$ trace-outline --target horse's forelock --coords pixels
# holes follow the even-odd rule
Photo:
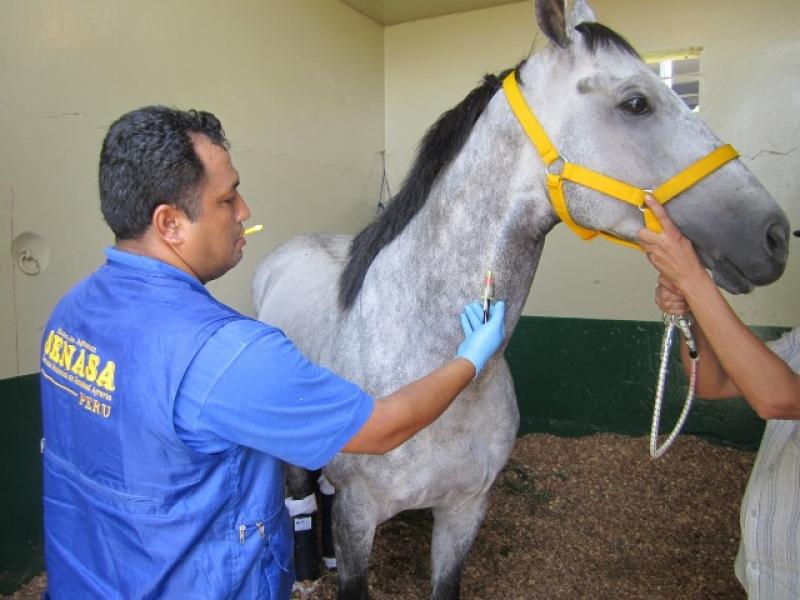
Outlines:
[[[401,188],[378,219],[357,234],[351,243],[348,261],[339,279],[339,303],[343,310],[350,308],[358,295],[369,267],[380,251],[398,236],[424,205],[435,180],[461,150],[477,120],[493,96],[502,85],[502,80],[513,69],[509,69],[496,76],[488,73],[484,78],[482,84],[473,90],[456,106],[443,114],[427,131],[420,144],[415,161]]]
[[[608,27],[599,23],[591,22],[584,22],[574,28],[581,33],[585,43],[590,52],[595,53],[601,48],[614,48],[637,58],[641,59],[640,55],[626,39]]]

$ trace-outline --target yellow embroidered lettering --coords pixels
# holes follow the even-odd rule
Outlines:
[[[95,386],[91,386],[90,392],[96,397],[103,400],[110,402],[114,399],[111,394]]]
[[[69,370],[71,367],[72,358],[74,354],[76,348],[73,344],[64,343],[62,349],[62,353],[60,359],[60,364],[65,368]]]
[[[81,392],[78,404],[87,411],[105,418],[109,418],[111,414],[112,408],[110,405],[105,404],[82,393]]]
[[[92,413],[108,419],[111,414],[113,395],[116,389],[115,378],[117,363],[113,360],[103,361],[95,346],[82,339],[76,337],[60,328],[55,328],[48,333],[44,343],[42,359],[42,365],[67,383],[70,389],[64,388],[75,396],[74,389],[81,389],[88,394],[80,393],[79,406]]]
[[[114,391],[115,387],[114,383],[115,365],[114,361],[109,360],[97,378],[96,385],[104,388],[109,391]]]
[[[85,369],[85,379],[90,382],[94,382],[97,377],[98,373],[97,369],[99,365],[100,361],[100,357],[95,354],[90,354],[88,358],[88,362]]]
[[[85,367],[85,349],[82,347],[71,367],[71,371],[75,374],[80,377],[84,377],[85,375],[84,371]]]
[[[47,355],[49,354],[52,347],[54,336],[55,338],[55,333],[52,329],[49,333],[44,346],[44,354]]]
[[[55,333],[53,339],[51,346],[50,351],[48,355],[52,361],[56,363],[60,363],[60,359],[61,349],[64,342],[63,338]]]

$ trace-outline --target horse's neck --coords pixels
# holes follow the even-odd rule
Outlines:
[[[384,250],[372,266],[382,273],[372,281],[395,286],[401,278],[412,278],[414,296],[439,299],[434,303],[444,311],[458,309],[454,303],[479,296],[483,273],[490,268],[497,277],[496,296],[507,300],[507,319],[513,327],[519,317],[534,276],[545,235],[557,221],[547,201],[541,173],[530,167],[538,162],[528,141],[518,131],[519,126],[508,109],[503,93],[499,90],[478,120],[465,146],[454,161],[440,176],[423,208],[394,242]],[[408,297],[401,300],[408,306]]]

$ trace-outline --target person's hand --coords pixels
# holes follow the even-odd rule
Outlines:
[[[684,297],[677,288],[665,276],[661,275],[658,278],[658,285],[655,292],[655,300],[656,304],[663,313],[678,315],[683,315],[689,313],[689,306]]]
[[[480,303],[476,302],[468,303],[460,317],[465,337],[464,341],[460,344],[456,356],[468,359],[475,367],[477,376],[486,363],[497,350],[504,339],[505,329],[504,321],[505,305],[504,301],[497,301],[490,306],[490,317],[487,323],[483,323],[483,309]]]
[[[684,237],[671,220],[666,211],[660,203],[648,194],[645,198],[646,205],[650,208],[661,225],[663,233],[656,233],[645,228],[641,229],[638,233],[640,245],[645,252],[650,263],[681,293],[686,291],[685,287],[692,278],[705,273],[702,265],[690,241]]]

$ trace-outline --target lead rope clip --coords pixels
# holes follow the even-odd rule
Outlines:
[[[691,314],[675,315],[664,313],[663,320],[665,327],[661,349],[661,358],[654,404],[654,410],[650,436],[650,454],[653,459],[659,458],[667,451],[679,434],[689,414],[694,397],[696,384],[696,365],[698,358],[697,348],[691,331],[692,319]],[[673,332],[676,327],[680,330],[688,347],[691,367],[690,371],[689,386],[682,411],[672,431],[662,445],[658,447],[658,439],[662,406]]]

